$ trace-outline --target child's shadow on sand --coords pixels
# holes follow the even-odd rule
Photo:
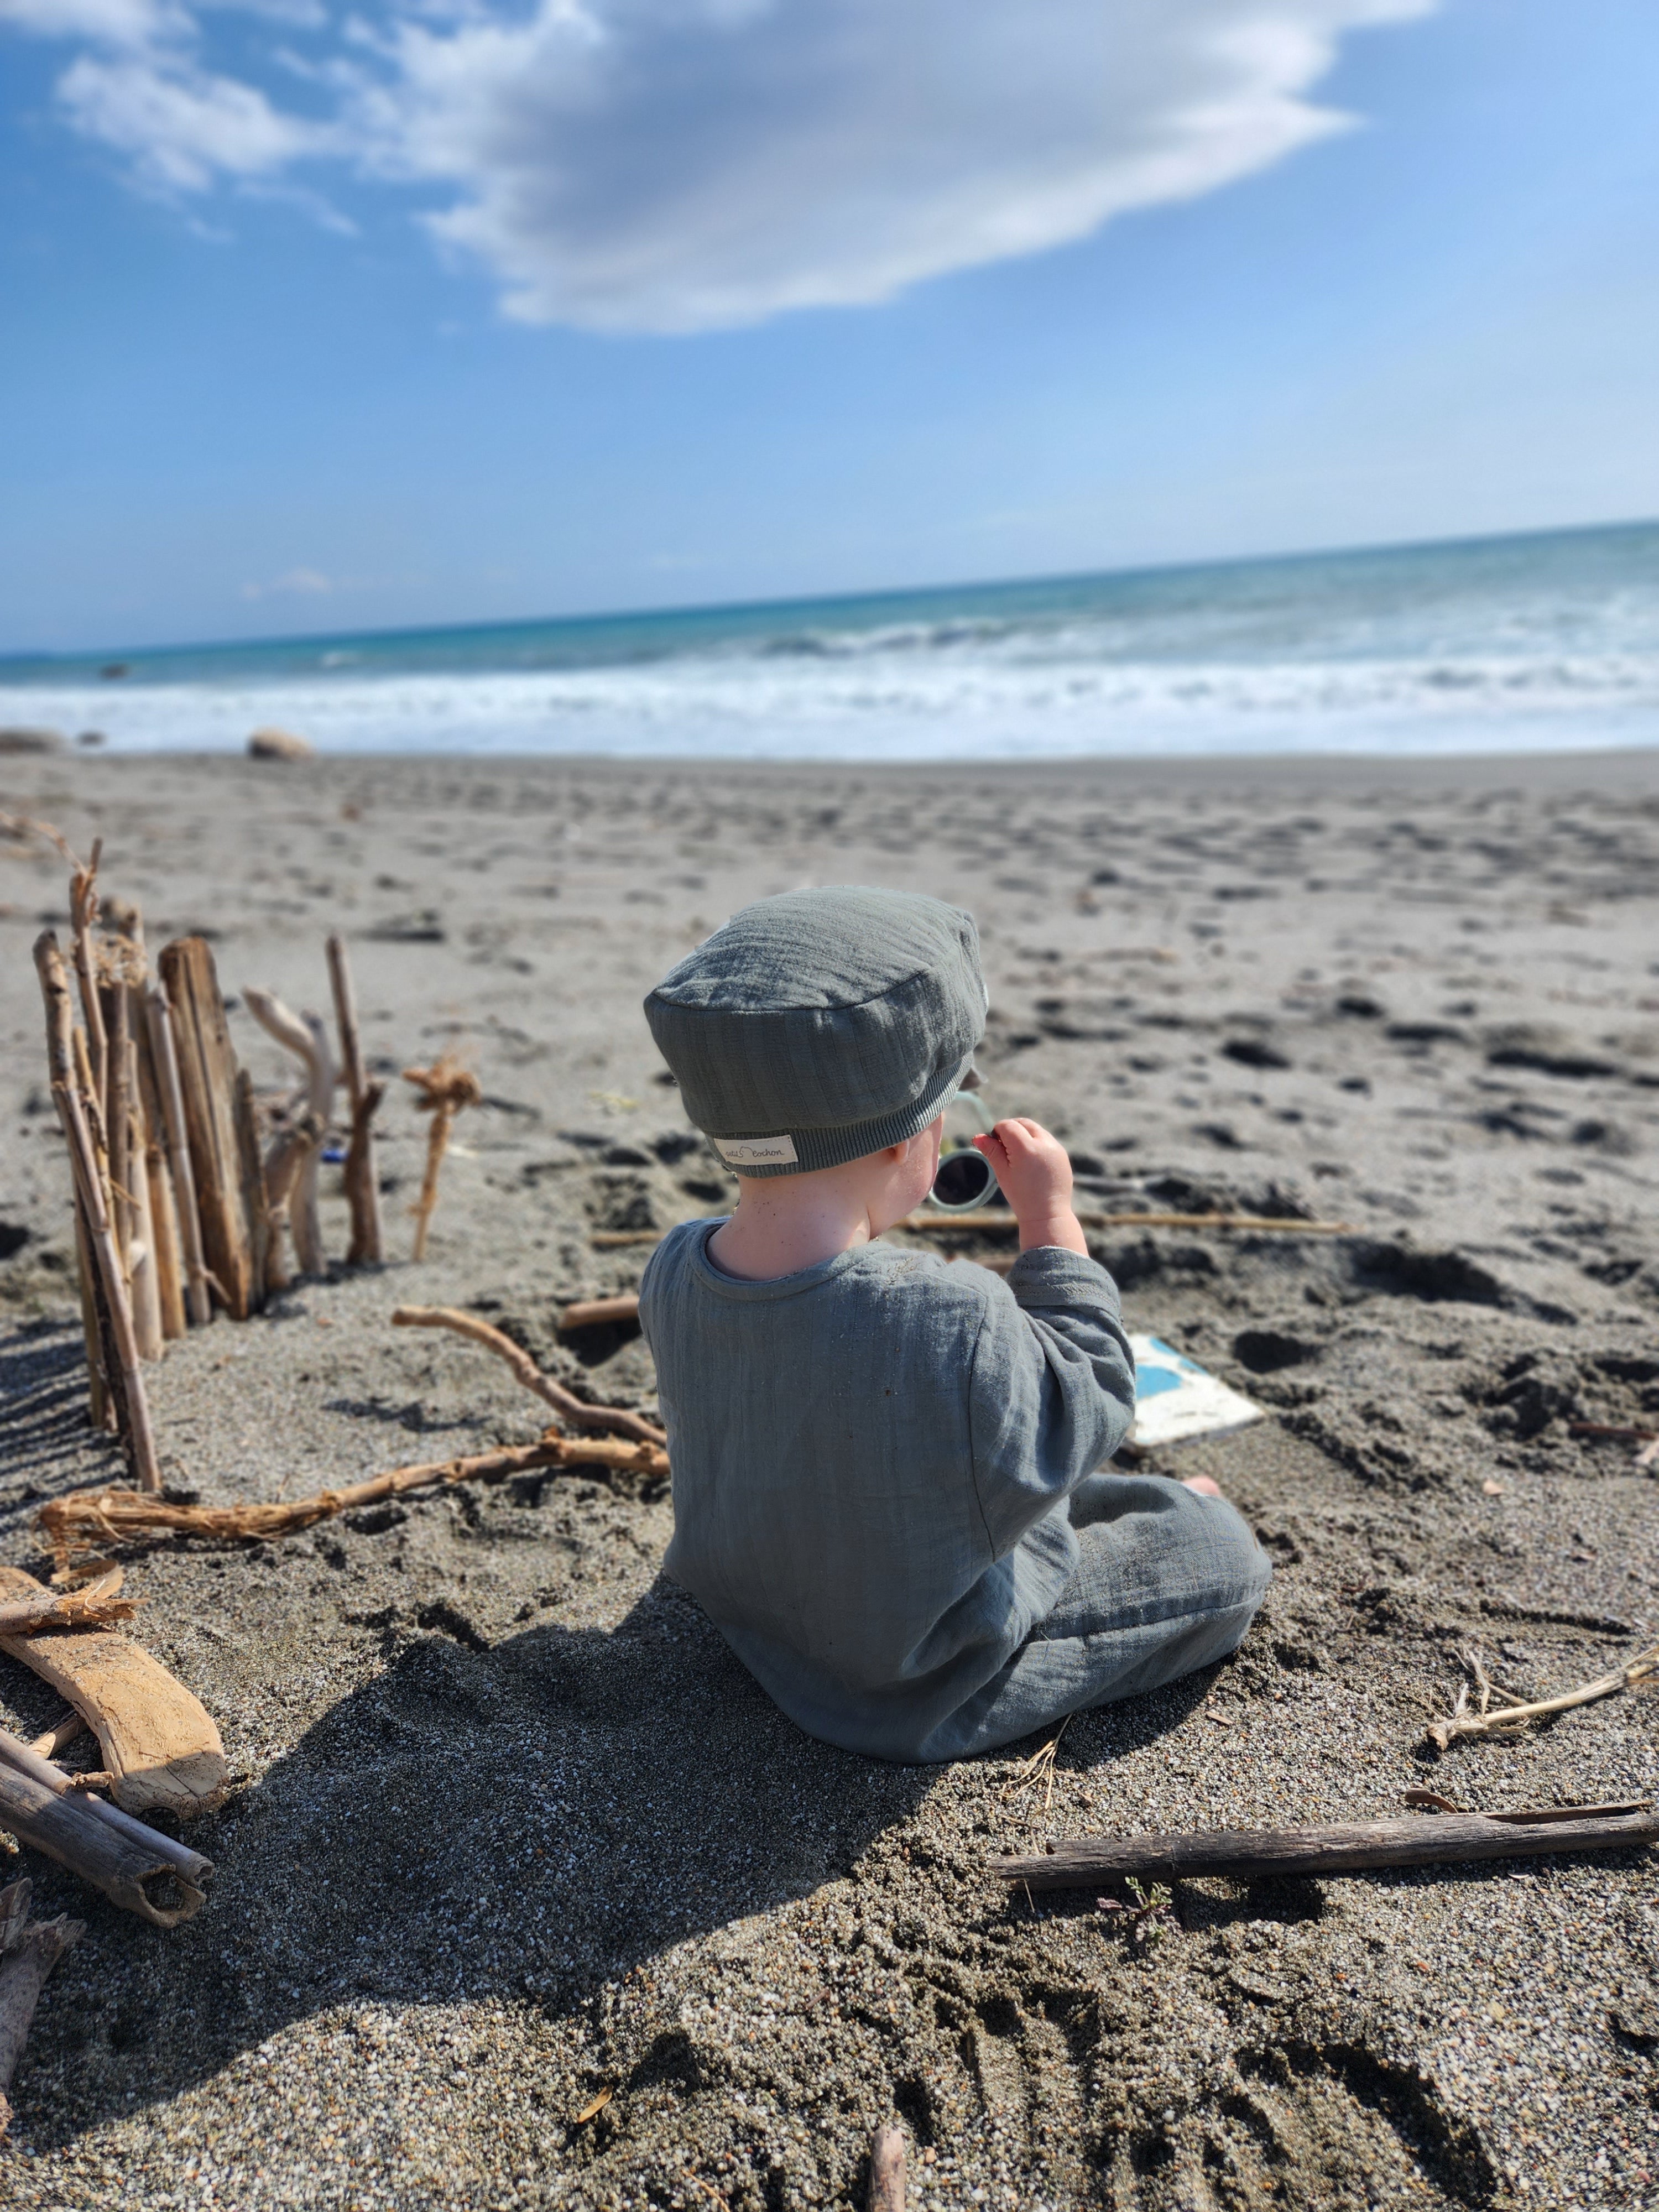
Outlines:
[[[613,1633],[535,1625],[489,1649],[469,1648],[467,1623],[401,1646],[385,1673],[331,1708],[286,1758],[189,1836],[218,1868],[208,1905],[171,1935],[148,1929],[65,1878],[37,1884],[39,1911],[70,1909],[88,1919],[88,1938],[58,1971],[15,2092],[30,2137],[43,2148],[110,2115],[178,2094],[297,2019],[365,1996],[397,2005],[499,1992],[562,2014],[643,1960],[689,1936],[796,1898],[846,1871],[883,1830],[910,1815],[935,1773],[841,1753],[804,1735],[770,1704],[684,1594],[660,1577]],[[28,2087],[34,2069],[59,2075],[67,2099]]]

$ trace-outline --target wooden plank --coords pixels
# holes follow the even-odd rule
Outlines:
[[[129,1638],[110,1628],[43,1635],[0,1637],[0,1649],[52,1685],[82,1714],[98,1738],[118,1806],[131,1814],[162,1807],[185,1820],[212,1809],[226,1795],[227,1768],[219,1730],[199,1701],[160,1662]],[[21,1570],[0,1567],[0,1600],[50,1595],[45,1586]]]
[[[256,1273],[254,1226],[245,1178],[237,1099],[237,1065],[210,949],[203,939],[195,936],[173,941],[162,950],[159,963],[173,1014],[175,1048],[204,1260],[226,1309],[234,1319],[245,1319],[262,1301],[263,1283]]]

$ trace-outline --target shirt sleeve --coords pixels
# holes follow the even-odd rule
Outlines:
[[[981,1510],[995,1556],[1002,1557],[1032,1524],[1049,1512],[1118,1448],[1132,1425],[1134,1409],[1134,1368],[1112,1278],[1097,1261],[1060,1247],[1042,1247],[1023,1255],[991,1297],[974,1351],[969,1381],[969,1419],[974,1475]]]

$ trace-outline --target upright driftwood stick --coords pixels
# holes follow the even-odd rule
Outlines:
[[[318,1174],[321,1142],[331,1113],[336,1077],[326,1032],[317,1015],[295,1016],[273,992],[248,987],[243,995],[249,1010],[270,1036],[300,1060],[307,1077],[307,1108],[316,1131],[298,1161],[290,1210],[296,1261],[302,1274],[320,1275],[325,1272],[318,1204]],[[264,1170],[268,1192],[270,1161]]]
[[[144,1119],[136,1039],[123,1018],[124,1054],[126,1067],[127,1172],[131,1203],[132,1231],[126,1254],[137,1340],[141,1357],[152,1361],[161,1357],[165,1344],[160,1280],[156,1261],[156,1235],[150,1199],[148,1128]],[[134,996],[124,988],[118,993],[125,1013],[131,1011]]]
[[[137,1486],[143,1491],[160,1491],[161,1477],[127,1295],[92,1141],[74,1075],[73,1018],[67,981],[55,934],[47,931],[35,942],[34,957],[46,1003],[49,1060],[52,1091],[66,1139],[77,1194],[82,1206],[109,1322],[121,1385],[118,1411],[125,1419],[125,1437]]]
[[[179,1084],[197,1197],[204,1260],[228,1311],[234,1319],[246,1319],[262,1300],[263,1283],[256,1271],[255,1220],[246,1185],[236,1099],[237,1066],[210,950],[201,938],[186,938],[166,946],[160,956],[160,966],[173,1012]]]
[[[113,1406],[105,1378],[106,1352],[94,1278],[94,1264],[86,1221],[77,1188],[74,1203],[78,1285],[88,1366],[89,1419],[95,1429],[105,1431],[114,1426]]]
[[[98,917],[99,903],[95,885],[102,840],[95,839],[88,864],[75,868],[70,884],[70,902],[75,964],[86,1027],[94,1091],[101,1109],[107,1081],[106,1037],[98,988],[91,933]]]
[[[183,1269],[177,1202],[165,1139],[166,1127],[149,1023],[147,994],[141,982],[130,986],[129,1023],[135,1046],[144,1148],[144,1177],[147,1191],[156,1293],[162,1337],[171,1341],[186,1334]]]
[[[431,1217],[436,1206],[439,1173],[456,1114],[465,1107],[482,1103],[483,1092],[477,1078],[463,1068],[447,1052],[430,1069],[406,1068],[402,1074],[417,1090],[416,1110],[431,1114],[428,1152],[422,1191],[415,1212],[416,1225],[413,1256],[416,1261],[424,1259]]]
[[[872,2142],[867,2212],[906,2212],[906,2157],[903,2136],[897,2127],[889,2124],[877,2128]]]
[[[316,1115],[307,1109],[276,1139],[266,1157],[264,1172],[268,1235],[264,1276],[268,1292],[289,1288],[291,1279],[287,1265],[285,1245],[294,1191],[306,1161],[313,1156],[323,1133]]]
[[[1252,1880],[1270,1876],[1336,1875],[1376,1869],[1522,1856],[1594,1849],[1644,1847],[1659,1841],[1659,1814],[1643,1803],[1623,1806],[1553,1807],[1494,1815],[1451,1814],[1343,1826],[1310,1826],[1279,1831],[1221,1831],[1085,1838],[1052,1844],[1042,1855],[996,1856],[987,1861],[988,1871],[1005,1880],[1046,1889],[1083,1887],[1132,1876],[1171,1881],[1180,1878],[1216,1875]]]
[[[351,1109],[351,1134],[343,1177],[353,1223],[347,1263],[378,1265],[383,1261],[382,1234],[372,1121],[385,1087],[368,1081],[362,1059],[353,981],[343,939],[336,933],[327,938],[326,949],[340,1043],[341,1060]]]
[[[30,2029],[41,1990],[58,1959],[84,1934],[84,1923],[63,1916],[46,1921],[25,1923],[0,1959],[0,2138],[8,2132],[12,2114],[7,2094]]]
[[[176,1215],[185,1271],[185,1296],[191,1322],[204,1327],[211,1320],[211,1308],[202,1241],[198,1197],[190,1152],[187,1121],[182,1092],[171,1006],[165,988],[158,983],[147,994],[146,1013],[161,1118],[176,1201]]]
[[[236,1074],[234,1098],[238,1164],[244,1210],[250,1226],[251,1269],[254,1298],[262,1305],[265,1295],[270,1243],[270,1225],[259,1150],[258,1116],[251,1071],[240,1067]]]

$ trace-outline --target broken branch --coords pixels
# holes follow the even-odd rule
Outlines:
[[[1480,1711],[1468,1711],[1467,1686],[1461,1691],[1451,1715],[1430,1724],[1426,1737],[1443,1751],[1462,1738],[1510,1733],[1540,1719],[1638,1687],[1659,1672],[1659,1645],[1655,1645],[1617,1669],[1577,1688],[1551,1698],[1515,1703],[1493,1709],[1490,1705],[1492,1685],[1479,1653],[1468,1649],[1462,1656],[1480,1693]]]
[[[430,1220],[437,1201],[438,1176],[455,1116],[463,1108],[482,1104],[483,1092],[478,1079],[447,1052],[428,1070],[412,1067],[403,1070],[403,1079],[417,1090],[416,1111],[431,1113],[427,1159],[421,1194],[414,1211],[416,1225],[413,1256],[416,1262],[424,1259]]]
[[[343,1177],[353,1225],[347,1258],[349,1265],[380,1265],[383,1256],[378,1181],[372,1129],[373,1116],[384,1095],[384,1085],[368,1081],[362,1060],[352,975],[343,938],[330,935],[326,945],[343,1073],[351,1107],[351,1131]]]
[[[1221,1831],[1077,1839],[1051,1844],[1042,1855],[993,1856],[987,1866],[999,1878],[1048,1890],[1091,1887],[1101,1881],[1148,1876],[1168,1882],[1182,1878],[1215,1875],[1251,1880],[1281,1875],[1335,1875],[1381,1868],[1527,1856],[1546,1853],[1645,1846],[1659,1840],[1659,1814],[1644,1805],[1613,1812],[1602,1808],[1547,1808],[1495,1816],[1474,1814],[1272,1831]]]
[[[486,1347],[505,1360],[520,1382],[556,1410],[566,1422],[585,1430],[605,1430],[665,1448],[668,1440],[665,1431],[642,1417],[620,1409],[588,1404],[538,1369],[530,1354],[501,1331],[477,1317],[454,1309],[399,1306],[391,1315],[393,1327],[447,1328]]]
[[[84,1933],[84,1923],[64,1916],[21,1926],[0,1960],[0,2137],[8,2132],[12,2114],[7,2094],[31,2026],[41,1990],[56,1962]],[[29,1883],[15,1884],[24,1891],[23,1911],[27,1915]]]

